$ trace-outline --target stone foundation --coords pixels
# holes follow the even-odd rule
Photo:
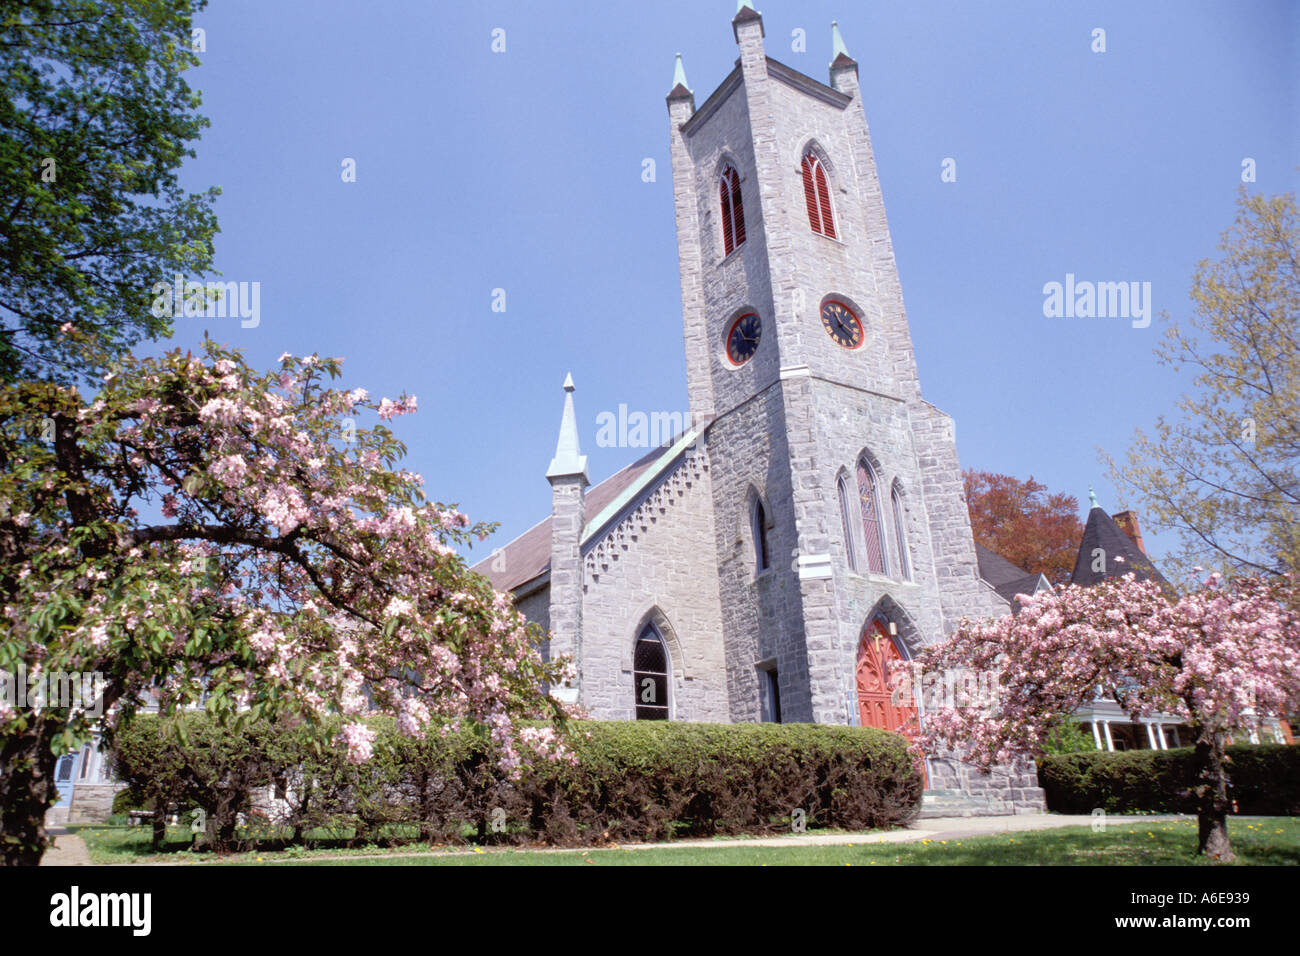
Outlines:
[[[922,816],[973,816],[1029,814],[1046,812],[1045,793],[1038,785],[1036,766],[1032,761],[1021,761],[1008,765],[999,765],[986,772],[952,757],[933,757],[928,760],[930,785],[923,803]]]
[[[103,784],[79,784],[75,786],[67,811],[66,823],[103,823],[107,821],[112,812],[112,805],[115,795],[126,786],[117,782]]]

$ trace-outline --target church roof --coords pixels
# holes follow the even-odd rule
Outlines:
[[[548,517],[473,566],[471,570],[489,577],[496,590],[509,591],[529,582],[549,570],[552,546],[552,518]],[[676,459],[680,440],[669,449],[657,448],[586,491],[585,510],[588,531],[599,530],[592,527],[593,520],[604,517],[604,512],[627,492],[644,480],[649,481]],[[584,542],[589,534],[584,530]]]
[[[1041,573],[1030,573],[977,542],[975,546],[980,577],[992,587],[996,592],[1010,603],[1014,611],[1019,609],[1014,597],[1019,594],[1031,595],[1044,588],[1050,589],[1050,585]]]
[[[1072,578],[1071,584],[1090,586],[1111,578],[1117,578],[1131,572],[1140,580],[1153,580],[1164,588],[1171,586],[1136,544],[1100,506],[1094,504],[1089,513]],[[1101,563],[1102,570],[1092,570],[1096,563]],[[1098,562],[1096,558],[1104,558],[1104,562]]]

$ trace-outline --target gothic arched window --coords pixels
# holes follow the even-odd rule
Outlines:
[[[891,500],[899,564],[900,577],[904,580],[911,580],[911,573],[909,552],[904,521],[904,516],[901,492],[896,484],[891,490]]]
[[[859,460],[857,467],[859,498],[866,556],[867,569],[872,573],[887,574],[887,569],[881,532],[881,522],[877,501],[875,477],[869,464],[864,460]]]
[[[858,564],[853,532],[849,491],[845,478],[842,474],[837,481],[837,492],[847,559],[850,570],[858,571]]]
[[[728,166],[723,172],[720,182],[720,198],[724,245],[724,255],[729,255],[734,249],[745,241],[745,227],[740,185],[740,178],[733,166]]]
[[[802,175],[805,194],[806,205],[811,227],[813,231],[831,238],[837,238],[833,217],[828,182],[823,166],[817,157],[809,153],[804,156],[802,163]]]
[[[669,659],[666,646],[660,634],[653,624],[647,624],[639,636],[634,649],[634,668],[635,714],[637,720],[667,720],[669,715]]]
[[[751,515],[752,525],[752,530],[755,552],[756,571],[760,572],[769,568],[769,550],[767,536],[767,519],[760,500],[755,499]]]

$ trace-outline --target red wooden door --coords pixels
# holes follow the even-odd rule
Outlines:
[[[912,739],[919,728],[915,703],[910,691],[895,695],[893,691],[901,685],[905,691],[910,687],[901,671],[908,664],[882,622],[876,620],[864,630],[858,651],[857,666],[857,686],[861,725],[879,728],[902,733]],[[891,670],[895,676],[891,684]]]

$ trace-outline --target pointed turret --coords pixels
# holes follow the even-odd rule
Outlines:
[[[1151,580],[1172,594],[1171,585],[1155,567],[1140,545],[1099,505],[1094,490],[1089,488],[1090,508],[1071,580],[1072,584],[1088,586],[1132,573],[1140,580]]]
[[[684,69],[681,52],[676,54],[673,78],[673,85],[666,98],[671,112],[676,103],[688,104],[688,108],[683,112],[683,116],[678,119],[679,124],[689,118],[694,112],[695,104],[693,91],[689,88]]]
[[[858,83],[858,63],[849,55],[837,22],[832,21],[832,47],[833,57],[829,68],[832,87],[851,96],[856,92]]]
[[[742,26],[756,22],[759,37],[765,37],[761,13],[755,10],[750,0],[738,0],[736,13],[733,19],[733,32],[738,43],[740,43]]]
[[[573,400],[574,384],[570,373],[564,381],[565,402],[555,455],[547,472],[548,479],[558,477],[581,475],[584,481],[589,481],[587,474],[587,458],[580,452],[578,432]]]

